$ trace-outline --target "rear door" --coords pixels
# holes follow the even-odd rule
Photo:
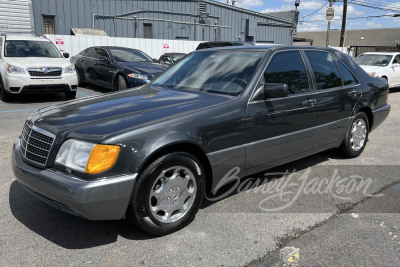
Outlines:
[[[90,82],[93,83],[97,83],[97,77],[96,73],[94,69],[94,61],[96,57],[96,53],[94,49],[95,48],[88,48],[82,56],[82,57],[78,59],[79,63],[81,64],[85,79]]]
[[[393,85],[397,86],[400,86],[400,65],[396,65],[399,64],[400,64],[400,54],[397,54],[394,58],[391,66],[393,73],[393,80],[392,87]]]
[[[265,99],[262,94],[261,100],[257,95],[258,91],[248,103],[246,124],[247,130],[246,161],[246,167],[250,168],[268,164],[274,165],[274,162],[303,152],[313,148],[313,141],[315,137],[315,130],[317,115],[316,96],[310,84],[312,74],[307,69],[303,59],[303,54],[296,50],[278,52],[273,55],[257,88],[263,89],[263,83],[270,83],[287,84],[290,92],[288,97]]]
[[[307,50],[305,53],[313,71],[315,79],[314,81],[316,92],[316,97],[318,105],[317,130],[317,137],[315,143],[316,147],[324,146],[336,142],[340,142],[344,138],[348,123],[354,108],[361,96],[361,85],[347,66],[334,55],[326,51],[315,51]]]

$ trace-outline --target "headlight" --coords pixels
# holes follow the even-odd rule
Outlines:
[[[115,164],[120,150],[120,146],[110,145],[106,145],[94,144],[81,141],[73,140],[68,140],[64,142],[59,151],[56,158],[56,163],[64,166],[69,169],[74,170],[81,173],[94,174],[100,173],[108,170]]]
[[[142,79],[146,79],[147,81],[148,77],[145,75],[144,75],[137,73],[130,73],[132,74],[128,74],[127,76],[133,78]]]
[[[68,74],[75,73],[75,66],[73,65],[70,66],[64,69],[64,73]]]
[[[8,64],[7,67],[7,72],[11,74],[25,74],[26,72],[24,68],[19,67]]]
[[[369,73],[371,77],[372,76],[375,77],[376,76],[376,72],[371,72],[373,73]]]

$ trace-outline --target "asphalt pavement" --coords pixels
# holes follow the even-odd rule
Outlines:
[[[22,265],[31,266],[84,266],[88,265],[143,266],[205,266],[282,265],[324,265],[373,266],[377,265],[399,266],[398,240],[400,225],[398,187],[400,180],[400,136],[400,93],[397,89],[390,94],[389,100],[392,105],[392,110],[387,120],[377,129],[370,134],[368,144],[362,155],[354,159],[345,159],[334,149],[249,177],[233,188],[228,186],[218,196],[205,202],[195,219],[189,226],[174,234],[156,238],[146,235],[126,221],[87,221],[62,212],[47,205],[26,192],[15,179],[10,166],[12,144],[21,132],[25,120],[33,110],[42,106],[64,102],[64,96],[33,96],[15,99],[9,103],[0,102],[0,235],[0,266]],[[79,88],[78,98],[107,92],[97,88]]]

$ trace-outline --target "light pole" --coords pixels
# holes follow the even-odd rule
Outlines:
[[[329,47],[330,45],[330,26],[331,22],[332,21],[328,20],[327,33],[326,43],[326,47]],[[329,8],[332,8],[332,0],[330,0],[330,3]]]

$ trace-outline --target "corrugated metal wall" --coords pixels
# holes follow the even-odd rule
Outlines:
[[[22,33],[31,33],[32,31],[31,21],[30,4],[31,0],[0,0],[0,33],[5,33],[10,32],[17,33],[15,32]]]
[[[293,26],[290,20],[266,15],[235,7],[230,7],[218,2],[207,0],[200,1],[188,0],[155,0],[151,1],[141,0],[32,0],[34,14],[36,34],[43,34],[43,15],[55,16],[56,34],[66,35],[70,34],[71,28],[94,28],[103,30],[111,37],[129,37],[144,38],[144,24],[152,24],[152,39],[184,39],[200,41],[212,41],[216,40],[225,41],[240,41],[251,40],[261,42],[270,42],[284,44],[292,44],[292,36]],[[199,5],[209,16],[205,18],[199,17]],[[253,25],[247,34],[254,35],[246,38],[246,25]]]

